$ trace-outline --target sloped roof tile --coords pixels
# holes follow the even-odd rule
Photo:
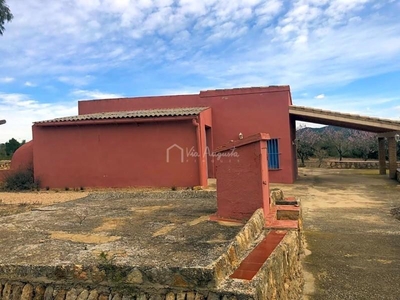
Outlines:
[[[209,107],[187,107],[185,108],[161,109],[141,110],[129,111],[111,112],[103,113],[87,114],[74,116],[64,117],[41,121],[35,122],[35,124],[50,123],[56,123],[80,121],[95,120],[123,119],[132,118],[147,118],[168,117],[191,116],[198,115]]]

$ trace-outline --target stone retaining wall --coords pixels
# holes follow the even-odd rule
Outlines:
[[[44,299],[48,300],[52,299],[59,300],[126,300],[130,299],[143,300],[163,299],[170,300],[180,299],[185,300],[216,299],[220,299],[219,294],[207,292],[205,293],[195,291],[189,292],[182,291],[180,292],[166,292],[165,296],[157,295],[157,296],[142,292],[137,293],[128,291],[124,292],[116,292],[111,289],[104,288],[92,289],[82,286],[69,287],[62,286],[35,284],[33,284],[15,281],[13,282],[1,282],[0,287],[0,292],[3,300],[15,300],[19,299],[24,300],[35,300]],[[222,299],[238,299],[234,297],[225,298]]]
[[[301,251],[301,238],[298,231],[290,231],[268,259],[262,268],[253,280],[249,281],[234,279],[228,279],[220,284],[217,288],[212,289],[198,288],[169,288],[165,286],[156,286],[145,289],[132,285],[116,285],[112,287],[80,283],[70,281],[63,284],[58,284],[45,279],[38,274],[38,279],[29,281],[23,280],[0,280],[0,299],[7,300],[101,300],[159,300],[163,299],[171,300],[249,300],[302,299],[302,288],[304,283],[300,259]]]
[[[301,234],[297,231],[290,231],[274,251],[263,266],[256,276],[250,281],[234,279],[228,279],[223,284],[223,289],[231,291],[237,298],[232,299],[243,299],[266,300],[286,299],[295,300],[303,299],[302,295],[304,283],[304,279],[301,259],[303,251]],[[231,298],[216,298],[219,299],[229,299]],[[242,292],[247,290],[248,293]]]
[[[170,300],[199,300],[203,299],[214,300],[240,300],[251,299],[255,300],[276,299],[301,299],[301,293],[303,282],[300,258],[302,246],[300,231],[289,231],[255,277],[250,281],[230,279],[229,275],[233,272],[258,242],[264,238],[268,231],[264,229],[264,218],[262,209],[259,209],[239,232],[225,252],[212,264],[203,269],[199,267],[174,269],[166,268],[159,266],[152,269],[145,266],[121,266],[106,262],[88,267],[77,265],[43,266],[15,265],[0,265],[0,299],[7,300],[118,300],[130,299],[145,300],[165,299]],[[192,191],[187,193],[194,197],[198,194]],[[167,192],[172,196],[174,192]]]
[[[379,162],[377,161],[323,161],[320,167],[321,168],[342,169],[379,169]],[[318,168],[319,166],[319,162],[313,161],[305,161],[306,167],[313,168]],[[389,164],[387,162],[386,165],[387,169],[389,168]],[[398,162],[398,166],[400,167],[400,162]]]

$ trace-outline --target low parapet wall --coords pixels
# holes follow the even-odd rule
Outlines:
[[[379,162],[377,161],[329,161],[327,162],[326,163],[328,168],[341,169],[379,169]],[[386,163],[386,167],[388,168],[389,167],[388,163]],[[400,163],[398,163],[398,166],[400,166]]]
[[[321,163],[320,163],[316,161],[306,161],[305,163],[306,167],[315,168],[321,168],[342,169],[379,169],[379,162],[377,161],[325,161]],[[387,163],[386,162],[386,166],[387,170],[389,168],[389,164]],[[400,162],[398,162],[398,167],[400,167]]]

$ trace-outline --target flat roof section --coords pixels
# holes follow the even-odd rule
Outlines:
[[[400,131],[400,121],[364,116],[353,114],[343,113],[332,111],[293,105],[289,107],[289,114],[296,119],[295,120],[342,127],[378,133]]]

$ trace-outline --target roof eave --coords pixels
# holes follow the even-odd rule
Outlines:
[[[34,126],[71,126],[90,125],[113,124],[139,123],[160,122],[183,121],[187,121],[196,118],[198,114],[194,115],[181,116],[165,117],[154,117],[150,118],[148,117],[142,118],[144,117],[134,118],[120,118],[100,119],[96,119],[69,121],[58,121],[42,122],[38,122],[34,123]]]

